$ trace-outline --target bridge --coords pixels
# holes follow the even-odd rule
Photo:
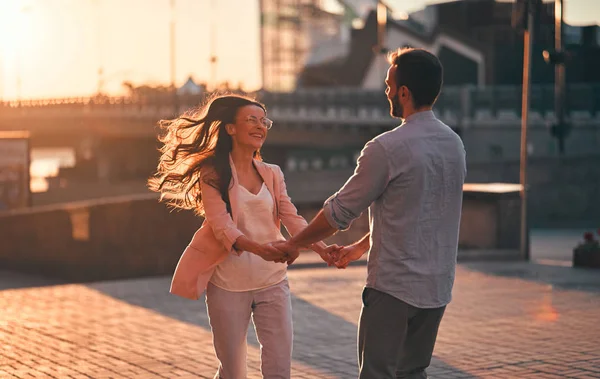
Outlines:
[[[173,117],[202,103],[204,96],[155,97],[99,97],[33,100],[0,103],[0,130],[29,130],[33,147],[72,147],[76,152],[80,175],[86,175],[90,179],[107,179],[112,183],[123,178],[147,178],[157,163],[157,120]],[[305,188],[306,183],[321,183],[314,189],[320,198],[335,191],[351,173],[356,157],[365,142],[377,135],[398,125],[398,120],[389,117],[389,106],[383,91],[368,91],[350,88],[304,89],[289,93],[260,92],[252,94],[267,105],[269,115],[275,122],[263,151],[264,158],[281,166],[294,187]],[[563,217],[576,207],[578,214],[588,214],[595,201],[599,180],[597,170],[600,157],[600,85],[570,85],[567,117],[573,127],[567,140],[565,157],[558,158],[557,141],[551,136],[550,127],[555,121],[553,112],[554,94],[552,86],[534,86],[532,91],[528,150],[531,161],[539,168],[530,171],[531,182],[538,199],[547,199],[534,206],[545,212],[555,212],[557,217]],[[470,182],[518,182],[518,165],[520,146],[521,87],[445,87],[435,107],[436,114],[461,135],[466,147]],[[547,189],[557,185],[563,188],[561,197]],[[569,210],[564,207],[563,197],[581,199],[570,203]],[[556,167],[568,170],[571,174],[553,175]]]
[[[157,120],[171,118],[203,102],[204,96],[162,96],[152,97],[93,97],[16,101],[0,103],[0,130],[29,130],[33,147],[68,146],[77,149],[92,148],[99,156],[119,149],[123,152],[138,150],[128,160],[139,158],[147,161],[149,150],[155,158]],[[286,163],[289,157],[307,155],[298,150],[343,150],[352,155],[370,138],[397,125],[399,121],[389,117],[389,107],[383,91],[369,91],[352,88],[333,88],[329,89],[305,89],[290,93],[259,92],[254,94],[267,105],[269,115],[275,122],[265,149],[279,163]],[[476,162],[518,158],[521,103],[521,88],[516,86],[482,88],[470,86],[444,88],[435,108],[437,115],[461,135],[470,153],[469,160]],[[566,147],[569,154],[588,154],[596,151],[600,127],[600,85],[571,85],[569,89],[568,118],[574,127]],[[531,132],[532,154],[540,156],[553,156],[557,153],[548,129],[554,122],[554,90],[552,86],[533,86],[531,101]]]

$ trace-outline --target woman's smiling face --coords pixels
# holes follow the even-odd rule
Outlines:
[[[241,147],[251,147],[255,150],[259,150],[263,145],[268,133],[268,130],[272,124],[272,121],[266,118],[266,113],[261,107],[254,105],[247,105],[238,110],[235,123],[228,125],[228,132],[231,136],[234,144]]]

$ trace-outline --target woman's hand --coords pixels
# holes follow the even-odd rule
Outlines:
[[[333,266],[337,254],[343,247],[336,244],[319,246],[321,245],[317,243],[312,245],[311,248],[320,256],[323,261],[327,263],[328,266]]]
[[[363,256],[366,251],[365,247],[358,244],[354,244],[343,248],[333,253],[334,255],[334,263],[337,268],[344,269],[347,267],[350,262],[355,261],[359,259]]]
[[[235,241],[234,248],[238,251],[247,251],[254,254],[259,256],[266,261],[281,262],[285,262],[288,258],[286,254],[273,246],[272,243],[260,244],[242,235]]]
[[[291,265],[298,257],[300,252],[299,247],[294,245],[289,242],[291,241],[282,240],[284,241],[275,241],[271,244],[284,254],[284,259],[280,262],[287,262],[288,265]],[[281,261],[276,261],[279,262]]]
[[[266,261],[281,262],[286,262],[288,258],[286,253],[283,252],[275,247],[270,243],[266,243],[268,244],[259,245],[259,247],[255,253]]]

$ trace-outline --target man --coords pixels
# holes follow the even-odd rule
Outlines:
[[[459,227],[462,203],[462,188],[466,174],[465,151],[460,138],[447,126],[435,117],[432,108],[440,92],[443,79],[443,69],[437,57],[423,49],[402,49],[389,55],[390,65],[385,83],[392,116],[404,119],[402,125],[378,136],[366,144],[360,155],[354,174],[338,192],[326,201],[322,210],[304,230],[286,242],[276,245],[288,254],[290,264],[297,258],[299,249],[350,227],[352,221],[369,208],[370,232],[359,241],[335,253],[336,265],[341,268],[369,251],[367,282],[362,296],[363,305],[359,323],[358,342],[359,379],[407,378],[427,378],[426,369],[430,364],[438,329],[446,305],[450,302],[455,273]]]

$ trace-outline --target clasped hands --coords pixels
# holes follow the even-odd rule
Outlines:
[[[356,245],[345,246],[341,246],[334,244],[323,247],[316,244],[309,247],[315,251],[328,266],[335,266],[341,269],[346,268],[350,262],[358,259],[363,255],[364,251],[360,251]],[[277,241],[261,245],[262,251],[260,256],[267,261],[291,264],[297,259],[300,253],[300,247],[287,241]]]

